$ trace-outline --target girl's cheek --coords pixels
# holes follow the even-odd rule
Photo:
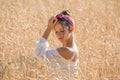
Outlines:
[[[68,34],[64,34],[64,39],[66,40],[68,36]]]

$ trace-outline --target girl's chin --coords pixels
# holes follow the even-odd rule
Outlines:
[[[64,41],[60,40],[58,41],[62,42]]]
[[[58,40],[62,43],[63,43],[63,40],[61,39]]]

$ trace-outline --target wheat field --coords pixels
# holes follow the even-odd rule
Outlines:
[[[52,16],[63,10],[70,10],[72,16],[75,20],[76,25],[75,32],[75,37],[76,41],[79,51],[79,65],[77,79],[80,80],[120,80],[120,0],[0,0],[0,80],[52,80],[47,77],[47,66],[46,66],[41,62],[35,59],[33,55],[34,53],[35,42],[41,37],[47,26],[48,19]],[[57,40],[54,34],[53,30],[49,37],[49,43],[51,48],[61,46],[61,45]],[[60,79],[55,79],[58,80]]]

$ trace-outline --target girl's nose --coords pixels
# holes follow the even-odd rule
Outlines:
[[[60,32],[56,32],[56,35],[60,35]]]
[[[61,32],[56,32],[57,37],[58,36],[62,36],[64,34]]]

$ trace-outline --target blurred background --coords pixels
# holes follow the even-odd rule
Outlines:
[[[0,0],[0,80],[48,80],[47,73],[47,67],[41,62],[35,59],[33,55],[34,53],[35,42],[38,40],[45,30],[47,26],[48,19],[52,16],[56,16],[55,15],[63,10],[70,10],[72,16],[75,20],[76,25],[75,28],[75,37],[79,50],[79,72],[77,76],[77,80],[120,80],[120,0]],[[57,47],[62,45],[57,41],[57,40],[54,34],[53,30],[49,38],[50,47],[52,48]]]

